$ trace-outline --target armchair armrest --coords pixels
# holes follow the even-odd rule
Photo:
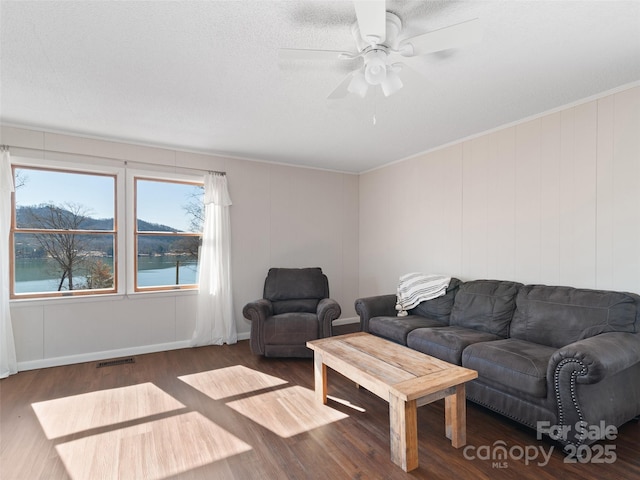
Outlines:
[[[379,316],[395,316],[397,313],[395,308],[397,299],[396,294],[383,295],[360,298],[355,301],[355,309],[360,317],[361,331],[369,332],[369,320],[374,317]]]
[[[561,370],[567,368],[568,363],[574,365],[570,368],[575,371],[576,383],[591,384],[599,382],[605,378],[632,366],[640,361],[640,335],[631,333],[617,332],[610,332],[601,334],[578,341],[565,346],[556,351],[551,357],[548,368],[548,378],[554,378],[558,376]]]
[[[245,318],[253,322],[256,321],[260,322],[273,315],[273,310],[272,305],[270,301],[265,299],[260,299],[255,301],[247,303],[243,309],[243,314]]]
[[[243,313],[244,317],[252,322],[250,337],[250,346],[253,353],[260,354],[264,354],[263,324],[267,318],[273,315],[273,310],[272,303],[268,300],[264,299],[260,299],[255,301],[247,303],[243,309]]]
[[[338,303],[338,302],[330,298],[325,298],[320,300],[317,307],[317,312],[320,328],[319,334],[321,339],[332,335],[332,322],[341,315],[341,308]]]

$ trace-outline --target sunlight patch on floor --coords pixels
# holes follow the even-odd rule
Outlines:
[[[53,439],[76,433],[138,419],[183,408],[184,405],[153,384],[149,383],[92,392],[35,403],[31,404],[47,437]]]
[[[231,456],[250,451],[252,447],[198,413],[192,412],[94,435],[57,445],[56,449],[72,479],[79,480],[98,478],[120,478],[154,480],[176,475]]]
[[[254,391],[286,384],[285,380],[251,369],[241,365],[234,366],[178,377],[179,379],[213,399],[217,400],[252,392]]]
[[[347,407],[355,410],[362,413],[366,412],[367,411],[363,408],[350,402],[350,401],[337,397],[331,395],[327,395],[328,399]]]
[[[292,386],[226,403],[229,407],[280,436],[286,438],[347,418],[347,415],[332,408],[321,404],[315,400],[314,391],[298,386]]]

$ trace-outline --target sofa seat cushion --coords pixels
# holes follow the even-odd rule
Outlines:
[[[316,314],[300,312],[291,312],[272,316],[266,319],[263,330],[264,340],[264,344],[275,345],[293,345],[298,344],[305,345],[306,341],[318,338],[318,331],[319,329],[318,318]]]
[[[462,366],[478,371],[479,378],[489,379],[491,383],[505,386],[536,397],[547,397],[547,389],[546,372],[550,358],[556,350],[555,348],[511,338],[500,340],[474,344],[465,349],[462,355]]]
[[[479,342],[485,342],[499,340],[503,338],[493,334],[456,326],[448,326],[450,327],[430,328],[418,328],[409,333],[407,337],[407,346],[411,348],[426,354],[454,364],[461,365],[462,352],[470,345]]]
[[[369,329],[370,333],[374,334],[404,345],[407,345],[407,335],[412,331],[418,328],[429,327],[444,327],[448,324],[437,320],[415,315],[410,315],[405,317],[389,316],[372,317],[369,322]]]

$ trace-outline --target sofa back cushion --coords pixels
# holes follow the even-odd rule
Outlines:
[[[509,337],[509,327],[515,307],[515,298],[521,283],[507,281],[489,280],[477,280],[463,283],[456,294],[450,318],[450,325],[469,328],[504,337]]]
[[[607,332],[635,332],[639,296],[622,292],[582,289],[570,287],[537,285],[525,285],[520,289],[516,301],[516,309],[511,325],[511,337],[553,347],[559,348],[579,340]]]
[[[329,291],[328,280],[320,268],[270,268],[265,280],[263,297],[273,303],[274,315],[288,312],[302,312],[315,313],[320,299],[329,298]]]
[[[417,315],[437,320],[444,324],[449,324],[449,320],[455,297],[462,282],[458,279],[452,277],[446,290],[445,295],[429,300],[422,302],[414,308],[409,311],[409,315]]]

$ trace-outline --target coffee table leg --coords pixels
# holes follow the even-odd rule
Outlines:
[[[446,437],[450,439],[453,447],[458,449],[466,444],[466,407],[465,384],[456,386],[456,392],[452,395],[445,397],[445,411]]]
[[[418,465],[417,413],[417,406],[415,400],[405,401],[391,394],[389,398],[390,430],[390,440],[391,458],[392,462],[399,466],[406,472],[416,469]]]
[[[327,367],[323,362],[322,355],[318,351],[314,351],[314,370],[315,392],[315,397],[316,401],[323,404],[327,404]]]

